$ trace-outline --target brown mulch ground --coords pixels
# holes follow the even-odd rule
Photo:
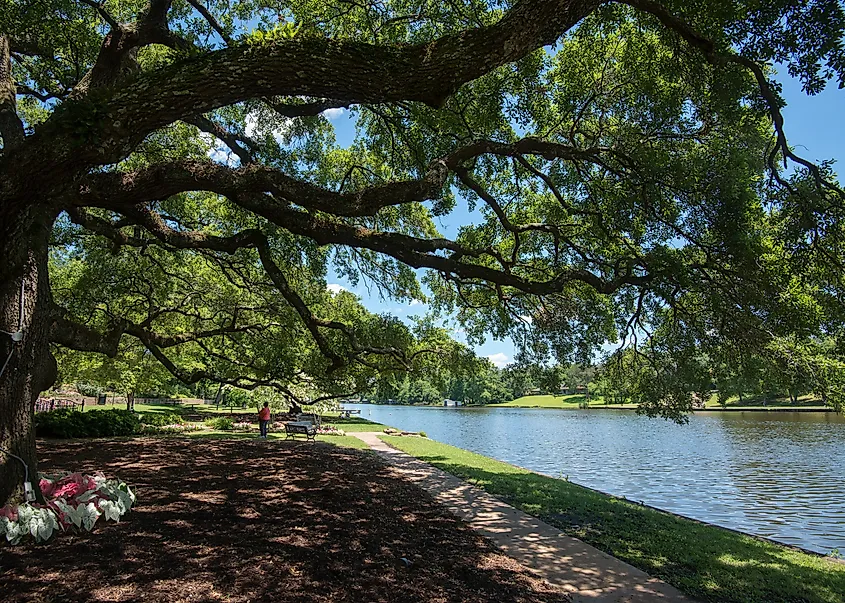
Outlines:
[[[137,507],[119,524],[99,522],[94,533],[81,536],[63,534],[48,545],[0,546],[0,599],[5,603],[48,601],[346,601],[355,602],[398,601],[481,601],[568,602],[567,595],[532,576],[525,568],[497,551],[459,520],[447,514],[423,491],[397,477],[372,454],[320,444],[225,440],[148,439],[124,441],[41,443],[42,470],[100,470],[128,481],[138,492]]]

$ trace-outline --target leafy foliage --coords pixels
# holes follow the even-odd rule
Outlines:
[[[164,426],[185,423],[184,419],[178,415],[171,413],[158,413],[148,412],[146,413],[140,413],[140,422],[145,425],[160,427]]]
[[[35,414],[35,430],[38,437],[53,438],[78,438],[128,436],[136,434],[139,430],[141,422],[137,414],[131,411],[117,409],[103,410],[93,410],[82,412],[70,409],[60,409],[52,411]]]
[[[645,412],[679,418],[716,378],[725,392],[747,388],[753,357],[789,376],[786,389],[810,387],[839,408],[842,388],[843,195],[830,162],[810,165],[788,145],[771,64],[784,64],[811,95],[845,78],[845,10],[838,0],[607,2],[357,2],[301,0],[272,6],[260,3],[51,2],[23,9],[15,4],[0,7],[0,29],[18,46],[10,59],[26,149],[49,137],[56,147],[20,155],[72,170],[52,186],[50,277],[63,321],[53,340],[83,352],[60,353],[60,372],[66,380],[90,380],[94,373],[126,393],[188,385],[208,391],[221,382],[246,390],[269,386],[289,399],[313,401],[363,391],[420,402],[444,394],[478,402],[504,399],[518,388],[450,339],[440,320],[454,319],[473,345],[488,336],[515,338],[524,365],[588,365],[607,342],[617,342],[627,384],[623,396],[641,401]],[[329,275],[339,275],[399,301],[426,299],[435,313],[412,324],[367,311],[353,294],[326,291]],[[325,111],[342,108],[353,116],[356,130],[353,142],[341,148]],[[442,237],[436,223],[460,206],[477,212],[450,240]],[[549,370],[532,380],[554,390],[565,376]],[[106,33],[126,35],[126,46],[103,43]],[[105,362],[87,355],[92,351],[112,354]]]
[[[232,419],[227,417],[214,417],[205,420],[204,423],[207,427],[218,430],[231,431],[234,427],[234,423]]]
[[[39,485],[47,505],[25,503],[18,506],[8,505],[0,509],[0,536],[5,536],[8,542],[16,544],[31,536],[36,543],[47,542],[58,530],[67,531],[73,529],[91,531],[99,518],[104,515],[105,520],[118,522],[122,516],[129,512],[136,500],[136,495],[127,484],[117,479],[107,479],[100,473],[90,476],[75,473],[63,475],[51,476],[41,475]]]

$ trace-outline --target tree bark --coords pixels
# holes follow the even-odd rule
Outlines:
[[[48,271],[48,243],[54,215],[47,215],[42,208],[36,212],[34,203],[23,211],[12,214],[0,212],[0,317],[0,329],[8,333],[22,333],[22,337],[0,333],[0,366],[5,363],[0,379],[0,446],[21,458],[28,467],[29,479],[39,497],[33,418],[35,402],[41,392],[51,386],[56,378],[56,363],[49,348],[49,334],[52,315],[52,302]],[[0,505],[21,498],[25,472],[21,461],[0,452]]]

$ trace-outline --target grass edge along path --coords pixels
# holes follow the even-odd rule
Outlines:
[[[430,439],[380,436],[386,443],[467,481],[510,504],[609,554],[671,584],[686,594],[703,600],[751,603],[799,602],[842,603],[845,590],[845,564],[711,525],[698,522],[607,495],[563,480],[555,479]]]

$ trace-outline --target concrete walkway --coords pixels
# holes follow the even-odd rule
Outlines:
[[[506,554],[534,571],[542,578],[571,592],[576,603],[644,603],[653,602],[692,603],[690,599],[671,586],[577,539],[564,535],[556,528],[506,504],[476,487],[392,447],[379,440],[380,433],[368,432],[349,432],[363,441],[387,461],[395,470],[427,491],[452,513],[462,519],[484,536],[488,538]]]

